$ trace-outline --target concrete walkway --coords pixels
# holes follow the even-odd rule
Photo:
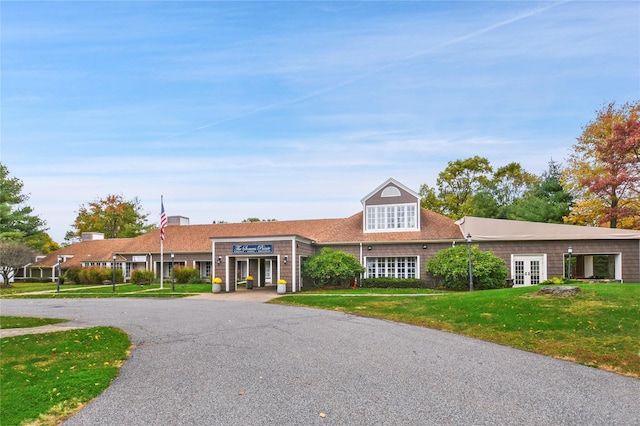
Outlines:
[[[69,325],[65,325],[66,323],[58,323],[56,324],[46,325],[37,327],[25,328],[0,329],[0,338],[11,337],[28,334],[34,334],[54,332],[61,331],[66,331],[79,328],[80,327]]]
[[[99,325],[114,326],[126,331],[134,345],[131,355],[109,388],[64,424],[69,425],[390,425],[640,425],[640,380],[436,330],[324,310],[230,300],[113,298],[109,299],[10,299],[0,301],[4,315],[68,318],[71,326],[84,327]]]
[[[195,296],[190,296],[186,299],[199,300],[233,301],[235,301],[258,303],[263,303],[280,296],[276,291],[276,286],[267,286],[265,287],[256,287],[252,290],[240,289],[234,292],[208,293],[202,293]]]

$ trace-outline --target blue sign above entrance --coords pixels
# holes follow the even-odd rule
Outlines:
[[[273,244],[246,244],[244,245],[233,245],[233,254],[268,254],[273,253]]]

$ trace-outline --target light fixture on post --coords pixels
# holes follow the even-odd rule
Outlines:
[[[283,259],[284,264],[287,264],[288,260],[288,255],[285,255]]]
[[[170,255],[171,257],[171,268],[172,276],[171,280],[172,286],[172,292],[176,291],[175,290],[175,281],[174,262],[174,253],[172,250]]]
[[[57,288],[57,292],[60,292],[60,287],[62,283],[61,263],[62,263],[64,259],[63,256],[59,255],[58,256],[57,258],[58,262],[58,273]]]
[[[571,273],[572,259],[572,255],[573,249],[571,245],[569,245],[568,250],[568,259],[567,278],[570,279],[571,279]]]
[[[115,292],[116,274],[116,253],[113,253],[112,272],[112,292]]]
[[[472,238],[470,233],[468,233],[465,239],[467,243],[468,249],[468,253],[469,275],[469,290],[472,291],[474,290],[473,284],[473,280],[472,259],[472,250],[471,248]]]

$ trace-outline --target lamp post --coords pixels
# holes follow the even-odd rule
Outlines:
[[[474,290],[473,283],[472,259],[472,253],[471,248],[472,238],[470,233],[468,233],[465,239],[467,243],[468,249],[468,254],[469,276],[469,290],[472,291]]]
[[[60,255],[59,254],[57,258],[58,262],[58,271],[57,290],[58,294],[60,291],[60,287],[62,283],[61,263],[63,262],[64,258]]]
[[[174,263],[174,253],[172,250],[171,255],[171,271],[172,275],[171,279],[172,287],[172,292],[176,291],[175,290],[175,282]]]
[[[113,253],[112,273],[112,292],[115,292],[116,276],[116,253]]]
[[[571,279],[571,275],[572,257],[572,253],[573,249],[571,245],[568,248],[568,268],[567,273],[568,279]]]

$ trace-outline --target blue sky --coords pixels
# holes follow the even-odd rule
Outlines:
[[[188,216],[193,224],[221,220],[236,222],[248,217],[283,220],[350,216],[361,209],[360,199],[391,176],[417,192],[422,184],[435,185],[437,175],[452,161],[478,155],[488,158],[495,168],[516,160],[530,173],[542,173],[551,158],[563,163],[582,128],[604,103],[640,100],[640,1],[570,1],[566,2],[486,1],[279,1],[175,1],[0,1],[1,159],[13,176],[22,179],[36,214],[46,221],[52,238],[61,243],[82,204],[113,194],[139,198],[151,222],[158,223],[161,194],[168,214]]]

